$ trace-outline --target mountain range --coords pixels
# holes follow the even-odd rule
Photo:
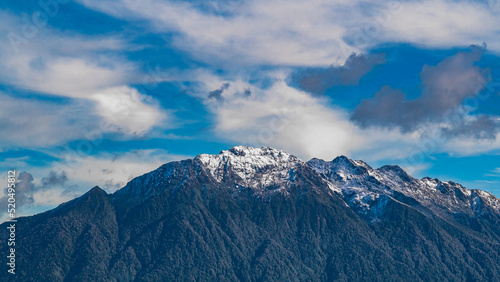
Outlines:
[[[201,154],[192,159],[167,163],[155,170],[131,180],[125,187],[110,195],[97,186],[85,194],[52,210],[33,216],[18,218],[16,236],[17,246],[15,278],[19,281],[500,281],[500,200],[488,192],[466,188],[457,183],[427,177],[420,179],[413,178],[398,166],[388,165],[375,169],[364,162],[340,156],[328,162],[316,158],[306,162],[281,150],[266,147],[260,148],[238,146],[214,155]],[[2,282],[13,278],[5,269],[0,275]],[[1,253],[8,254],[7,243],[0,245]],[[8,223],[3,223],[0,228],[7,230]]]

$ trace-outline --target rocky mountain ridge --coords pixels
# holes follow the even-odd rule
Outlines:
[[[340,190],[346,201],[352,206],[370,208],[370,203],[381,196],[393,196],[398,193],[417,201],[437,214],[445,217],[456,214],[465,214],[469,216],[475,216],[484,215],[489,213],[500,214],[500,200],[489,192],[473,189],[468,189],[457,183],[450,181],[443,181],[427,177],[416,179],[407,174],[401,167],[393,165],[386,165],[374,170],[364,162],[351,160],[344,156],[340,156],[329,162],[317,159],[313,159],[307,162],[311,167]]]

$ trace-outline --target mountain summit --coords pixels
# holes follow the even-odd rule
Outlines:
[[[270,186],[279,186],[283,188],[289,185],[294,179],[291,173],[296,166],[306,164],[296,157],[283,151],[267,147],[261,148],[255,148],[243,146],[238,146],[226,151],[221,152],[217,155],[210,155],[204,154],[196,156],[196,160],[199,160],[215,179],[219,182],[229,179],[234,179],[236,185],[243,187],[251,187],[257,192],[261,192],[266,188]]]
[[[174,281],[197,280],[251,281],[288,280],[298,281],[391,280],[440,280],[469,281],[500,280],[500,200],[487,192],[468,189],[454,182],[428,178],[415,179],[398,166],[384,166],[375,170],[364,162],[341,156],[329,161],[315,159],[305,162],[283,151],[267,147],[261,148],[238,146],[214,155],[201,154],[192,159],[168,163],[131,181],[123,188],[110,195],[97,186],[82,196],[45,213],[18,219],[18,279],[42,281]],[[4,270],[0,278],[6,280],[9,274]],[[7,254],[7,245],[3,243],[0,248]]]

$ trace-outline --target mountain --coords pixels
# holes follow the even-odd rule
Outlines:
[[[500,212],[500,201],[493,195],[487,192],[479,190],[470,190],[457,183],[451,181],[446,182],[426,177],[420,180],[409,176],[400,166],[387,165],[375,170],[362,161],[351,160],[344,156],[340,156],[329,162],[317,159],[310,160],[308,164],[324,178],[338,188],[337,192],[341,195],[352,208],[358,210],[361,214],[370,212],[374,203],[379,198],[385,196],[405,203],[417,208],[413,203],[429,209],[435,214],[445,219],[450,219],[457,216],[465,215],[469,217],[496,218]],[[405,198],[409,198],[410,202],[405,202]]]
[[[375,170],[365,163],[340,156],[329,162],[317,159],[305,162],[281,150],[238,146],[215,155],[202,154],[192,159],[168,163],[151,172],[137,177],[112,195],[97,187],[85,194],[54,209],[34,216],[19,218],[17,223],[16,278],[20,281],[202,281],[402,281],[500,281],[500,200],[487,192],[468,189],[456,183],[427,178],[415,179],[398,166],[385,166]],[[0,275],[3,282],[12,277],[4,270]],[[1,252],[7,254],[7,244],[1,244]]]

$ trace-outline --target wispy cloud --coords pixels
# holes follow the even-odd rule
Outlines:
[[[1,143],[0,150],[4,150],[14,146],[18,147],[31,148],[56,146],[73,139],[83,138],[83,132],[94,128],[96,124],[99,124],[99,117],[88,112],[88,109],[93,107],[92,102],[78,101],[74,101],[62,103],[53,102],[53,101],[30,99],[26,97],[14,97],[0,92],[0,98],[2,102],[0,105],[0,131],[10,133],[0,136]]]
[[[118,86],[136,81],[141,77],[135,65],[122,57],[120,51],[130,47],[123,39],[115,36],[104,37],[100,36],[87,36],[74,33],[66,33],[46,27],[35,36],[19,47],[19,51],[14,50],[10,42],[6,40],[0,43],[2,66],[0,70],[0,81],[4,83],[9,84],[25,89],[56,95],[78,98],[84,98],[100,89]],[[0,31],[6,34],[25,24],[21,18],[10,14],[4,11],[0,11],[1,18]]]
[[[53,169],[59,171],[65,171],[68,178],[82,186],[84,183],[88,185],[98,185],[109,192],[113,192],[122,187],[129,181],[135,177],[157,168],[161,165],[170,161],[179,160],[187,158],[186,156],[171,154],[163,150],[155,149],[153,150],[132,150],[124,152],[110,153],[102,153],[95,155],[82,156],[73,152],[64,152],[54,154],[61,160],[51,164]],[[67,154],[73,154],[68,156]]]
[[[175,45],[184,50],[188,50],[195,56],[205,61],[232,64],[268,64],[314,66],[342,65],[352,52],[363,52],[382,43],[391,42],[404,42],[433,47],[452,47],[487,42],[491,50],[500,53],[500,39],[496,35],[500,30],[500,21],[491,6],[486,3],[463,1],[397,1],[388,3],[384,1],[308,1],[260,0],[246,1],[233,6],[229,14],[214,13],[210,10],[202,11],[198,5],[186,2],[149,0],[144,2],[80,0],[84,5],[120,18],[131,20],[148,20],[156,32],[176,33]]]
[[[78,117],[72,120],[72,125],[78,124],[79,131],[88,127],[89,115],[94,117],[94,127],[98,127],[100,121],[95,119],[96,115],[118,126],[124,134],[139,134],[149,131],[152,127],[162,124],[168,116],[157,104],[155,100],[139,92],[128,85],[139,82],[143,76],[134,63],[128,61],[122,54],[124,50],[135,48],[117,36],[87,36],[62,32],[46,27],[35,37],[16,49],[7,41],[0,42],[0,59],[2,63],[0,70],[0,82],[22,90],[28,90],[49,95],[89,101],[91,103],[79,102]],[[29,107],[32,111],[26,111],[26,116],[19,116],[12,122],[26,125],[15,131],[22,131],[24,135],[35,134],[41,142],[35,142],[39,145],[50,144],[49,139],[54,138],[53,129],[42,130],[69,122],[65,121],[48,122],[38,127],[32,126],[25,120],[30,118],[34,121],[35,115],[47,112],[41,119],[47,119],[62,115],[48,112],[42,103],[37,106],[35,101],[29,101],[29,105],[20,107]],[[0,30],[7,33],[14,27],[23,25],[21,19],[1,10],[2,21],[0,25]],[[74,128],[63,139],[74,138]],[[72,112],[68,118],[76,114]],[[15,138],[15,134],[8,138]]]
[[[427,0],[425,1],[401,1],[400,12],[393,15],[391,19],[387,24],[383,31],[378,34],[380,41],[404,42],[411,43],[422,46],[443,48],[461,46],[465,44],[479,44],[486,42],[490,50],[500,54],[500,40],[496,35],[500,30],[500,18],[497,16],[499,11],[497,1],[467,1]]]
[[[99,1],[85,0],[81,3],[87,6],[110,14],[116,17],[130,19],[145,19],[150,21],[155,31],[180,34],[175,39],[176,47],[189,51],[196,57],[205,61],[232,64],[271,64],[294,65],[321,65],[342,63],[355,49],[346,45],[342,39],[345,29],[341,24],[342,20],[349,22],[349,17],[346,12],[354,5],[349,1],[342,1],[335,3],[320,1],[307,2],[278,0],[274,1],[246,1],[235,7],[230,16],[225,17],[204,12],[187,2],[151,0],[139,3],[128,1]],[[341,51],[340,46],[344,47]]]
[[[500,177],[500,168],[497,168],[493,170],[489,173],[484,176],[496,177]]]

